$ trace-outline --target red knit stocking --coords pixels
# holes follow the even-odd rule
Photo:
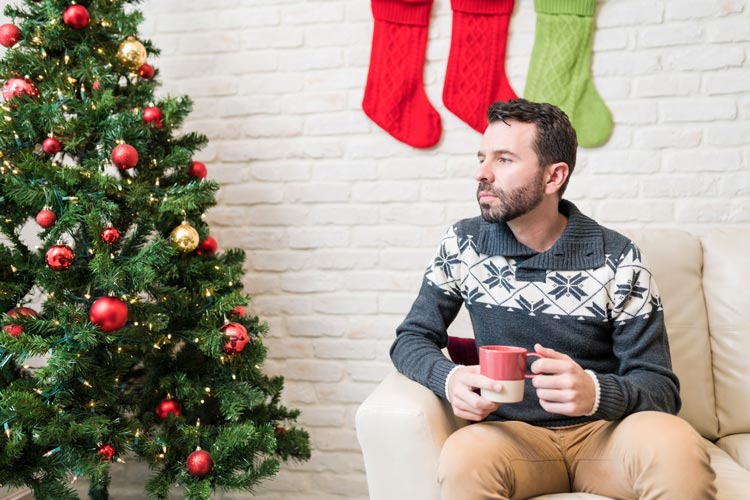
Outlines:
[[[362,106],[366,114],[377,124],[398,140],[419,148],[427,148],[436,144],[441,136],[440,116],[428,100],[424,90],[422,77],[427,38],[429,18],[433,0],[371,0],[372,10],[375,21],[368,77]]]
[[[443,92],[443,101],[446,107],[477,131],[483,133],[487,126],[486,114],[488,106],[497,100],[509,100],[518,97],[510,86],[505,73],[505,56],[509,20],[514,4],[514,0],[452,0],[453,20],[450,50]]]

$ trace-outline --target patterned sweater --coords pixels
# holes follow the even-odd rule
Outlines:
[[[487,420],[518,420],[546,427],[572,425],[597,419],[618,420],[634,412],[652,410],[676,414],[681,405],[678,379],[672,371],[668,342],[660,299],[652,276],[640,251],[632,241],[585,216],[570,202],[563,200],[558,210],[569,219],[566,228],[557,242],[547,251],[539,253],[518,242],[507,225],[487,223],[480,217],[460,221],[447,231],[433,260],[427,268],[419,294],[406,318],[397,329],[396,339],[391,348],[391,358],[399,371],[445,399],[445,378],[456,365],[441,353],[448,343],[447,328],[465,304],[471,319],[477,346],[498,344],[520,346],[532,351],[536,342],[568,355],[583,367],[595,373],[601,392],[598,410],[590,417],[570,417],[549,413],[542,408],[530,382],[526,384],[524,398],[521,403],[501,405]]]

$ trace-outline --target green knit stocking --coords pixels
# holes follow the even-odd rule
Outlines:
[[[535,10],[537,15],[535,39],[524,93],[524,97],[531,101],[551,103],[559,107],[568,115],[577,134],[579,144],[584,147],[596,147],[606,142],[612,132],[612,115],[593,85],[590,72],[594,25],[593,17],[596,4],[595,0],[535,0]]]

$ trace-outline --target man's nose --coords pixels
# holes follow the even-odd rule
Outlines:
[[[479,182],[483,181],[490,182],[490,183],[494,182],[494,177],[491,170],[488,159],[483,161],[481,161],[475,173],[475,180],[479,181]]]

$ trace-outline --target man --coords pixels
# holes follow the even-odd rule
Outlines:
[[[518,99],[494,104],[488,109],[488,123],[478,155],[477,196],[482,216],[461,221],[449,229],[425,275],[419,295],[398,331],[390,354],[397,369],[449,401],[456,416],[480,423],[462,428],[449,437],[441,453],[438,478],[444,500],[524,499],[541,494],[580,491],[624,499],[709,500],[715,498],[714,473],[701,437],[684,421],[674,416],[680,408],[679,383],[672,369],[659,294],[642,254],[630,240],[588,218],[562,196],[576,163],[577,137],[566,115],[555,106]],[[515,345],[544,355],[530,366],[536,377],[526,384],[523,402],[501,405],[480,397],[478,388],[501,392],[503,384],[480,375],[478,366],[459,366],[444,357],[440,349],[447,346],[447,328],[465,303],[472,321],[477,345]]]

